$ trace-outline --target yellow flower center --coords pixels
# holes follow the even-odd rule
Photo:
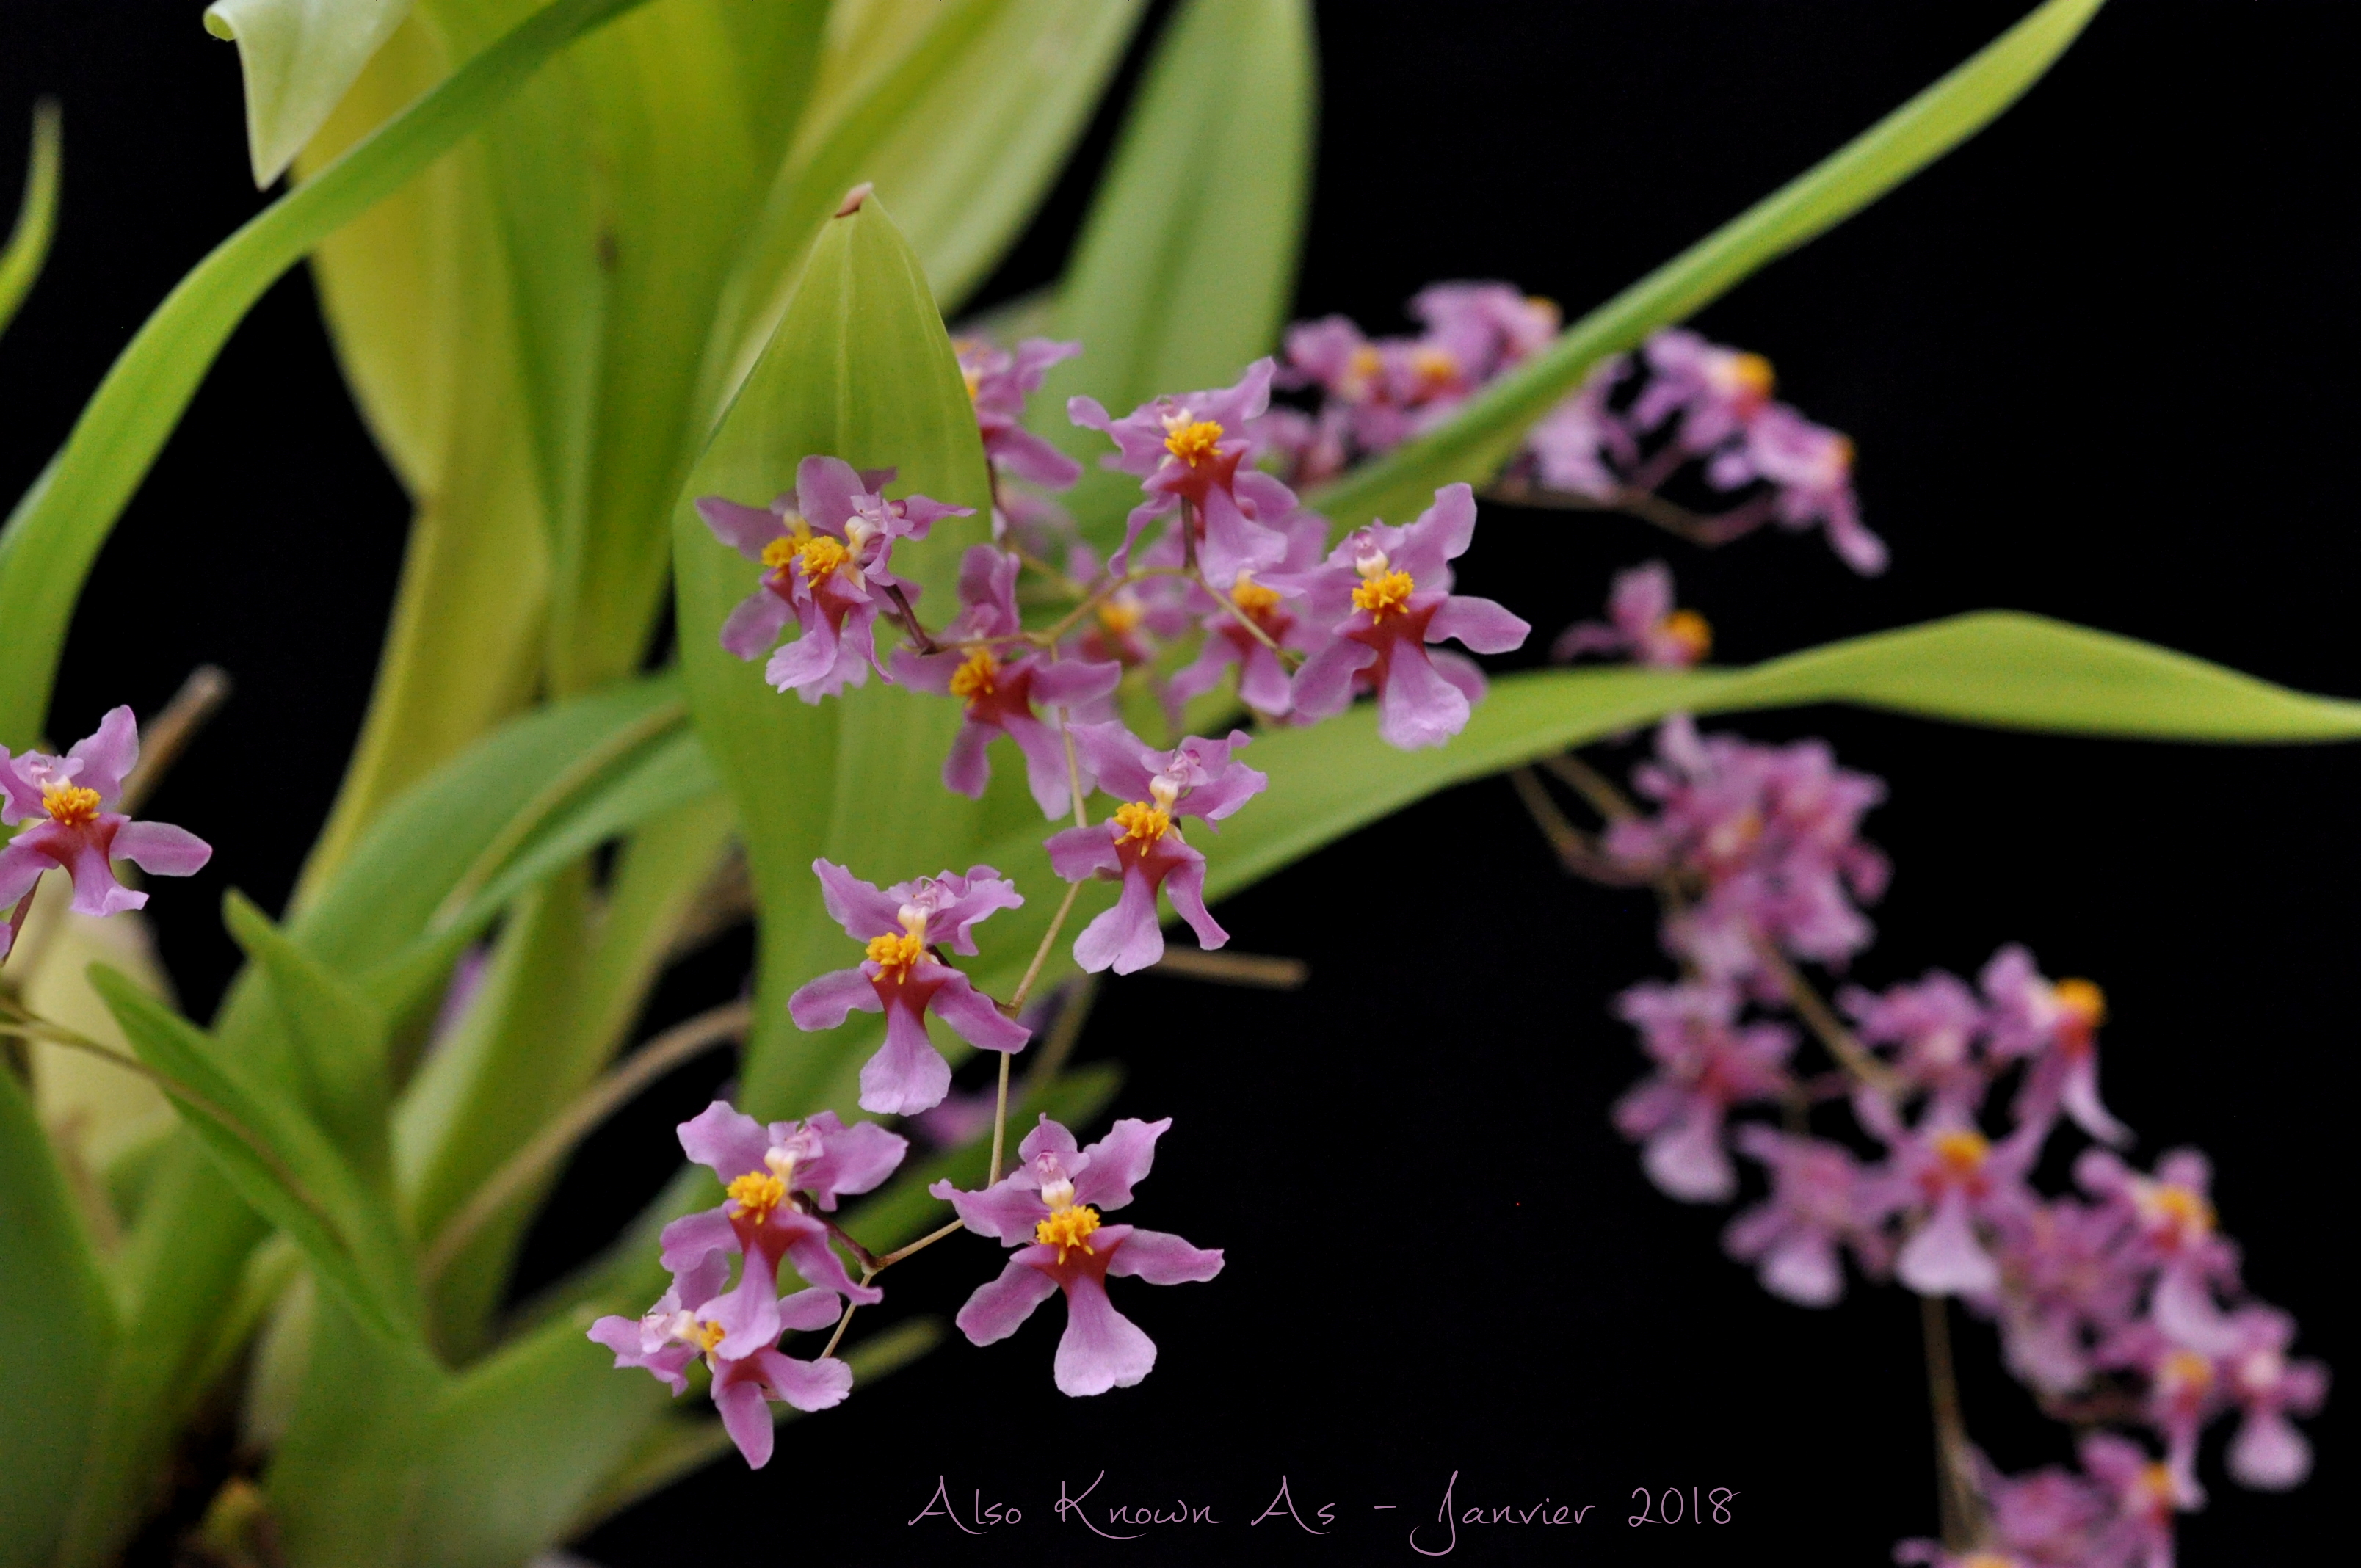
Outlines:
[[[1145,617],[1145,607],[1134,598],[1126,596],[1102,602],[1096,612],[1101,627],[1109,634],[1118,636],[1129,633]]]
[[[1702,659],[1709,652],[1712,642],[1711,628],[1706,618],[1693,610],[1681,609],[1668,614],[1659,623],[1658,630],[1686,651],[1692,659]]]
[[[787,1188],[779,1176],[766,1169],[748,1172],[733,1179],[727,1188],[727,1197],[737,1204],[741,1214],[759,1223],[785,1201]]]
[[[2207,1357],[2191,1350],[2178,1349],[2168,1355],[2159,1370],[2159,1381],[2183,1391],[2202,1391],[2211,1385],[2213,1376],[2213,1362]]]
[[[1422,380],[1433,383],[1446,383],[1455,378],[1459,372],[1458,362],[1451,353],[1439,347],[1426,346],[1413,351],[1410,356],[1410,364],[1414,373]]]
[[[852,558],[844,543],[829,535],[816,534],[797,544],[796,551],[796,565],[807,582],[815,583],[847,565]]]
[[[1414,583],[1411,574],[1394,569],[1367,578],[1354,588],[1351,601],[1356,609],[1368,611],[1374,620],[1382,620],[1388,613],[1400,612],[1414,590]]]
[[[2098,985],[2087,979],[2070,978],[2057,982],[2052,988],[2053,997],[2060,1008],[2085,1026],[2094,1028],[2105,1021],[2105,1004],[2103,992]]]
[[[1119,830],[1116,839],[1117,844],[1136,841],[1144,848],[1159,840],[1170,828],[1170,817],[1168,812],[1152,802],[1142,801],[1123,804],[1116,810],[1113,818]]]
[[[1363,382],[1374,379],[1383,368],[1382,356],[1373,345],[1364,345],[1354,351],[1348,361],[1346,373],[1349,378]]]
[[[726,1335],[726,1331],[721,1324],[710,1321],[693,1323],[680,1334],[682,1338],[706,1354],[711,1354]]]
[[[988,649],[978,649],[972,652],[951,676],[949,688],[951,695],[961,699],[972,699],[993,695],[999,663]]]
[[[1971,1175],[1980,1169],[1988,1156],[1990,1147],[1988,1140],[1974,1131],[1958,1130],[1938,1135],[1934,1141],[1934,1149],[1938,1159],[1947,1172],[1956,1177]]]
[[[1721,378],[1730,390],[1743,397],[1758,400],[1768,396],[1774,384],[1774,373],[1769,361],[1760,355],[1746,353],[1730,356],[1721,366]]]
[[[1192,421],[1170,424],[1165,444],[1170,454],[1193,467],[1213,456],[1218,444],[1224,433],[1221,423],[1209,421]]]
[[[2207,1199],[2185,1186],[2168,1183],[2157,1186],[2148,1196],[2148,1207],[2155,1215],[2179,1230],[2201,1236],[2210,1233],[2214,1223],[2214,1210]]]
[[[44,787],[42,798],[44,808],[53,822],[65,827],[82,827],[93,821],[100,808],[101,795],[96,790],[70,784],[51,784]]]
[[[2016,1560],[1998,1553],[1987,1552],[1974,1552],[1958,1560],[1958,1568],[2019,1568]]]
[[[1038,1245],[1055,1245],[1059,1250],[1059,1263],[1063,1263],[1069,1251],[1078,1247],[1087,1255],[1096,1255],[1088,1240],[1103,1223],[1097,1212],[1087,1206],[1068,1205],[1056,1209],[1049,1216],[1037,1223],[1036,1238]]]
[[[1242,570],[1237,575],[1230,596],[1239,610],[1255,615],[1265,614],[1276,609],[1282,600],[1278,591],[1255,581],[1251,571]]]
[[[924,954],[925,945],[920,935],[906,931],[899,934],[882,935],[872,938],[867,945],[867,958],[879,965],[883,972],[879,978],[898,981],[906,980]]]
[[[2141,1469],[2138,1488],[2151,1507],[2161,1507],[2171,1503],[2177,1492],[2169,1466],[2163,1462],[2152,1462]]]

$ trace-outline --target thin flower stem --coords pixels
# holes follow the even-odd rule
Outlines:
[[[1655,526],[1702,548],[1717,548],[1746,534],[1770,519],[1769,498],[1758,497],[1723,513],[1700,513],[1662,499],[1651,488],[1627,487],[1604,499],[1548,489],[1521,478],[1503,481],[1487,491],[1488,499],[1536,509],[1585,511],[1625,515]]]
[[[1769,943],[1760,943],[1757,951],[1764,964],[1781,984],[1795,1009],[1829,1053],[1857,1081],[1888,1094],[1897,1092],[1903,1087],[1892,1070],[1877,1059],[1850,1032],[1805,976]]]
[[[1611,884],[1627,883],[1631,879],[1622,876],[1598,849],[1592,838],[1573,826],[1549,795],[1531,767],[1521,767],[1510,771],[1510,781],[1523,805],[1567,872],[1588,880]]]
[[[1021,633],[1023,640],[1049,650],[1110,596],[1133,583],[1158,576],[1186,576],[1193,575],[1193,567],[1156,566],[1134,569],[1118,577],[1112,577],[1089,593],[1071,611],[1044,630]]]
[[[1944,1544],[1952,1552],[1966,1552],[1978,1544],[1984,1533],[1981,1507],[1970,1462],[1970,1446],[1960,1407],[1949,1330],[1948,1299],[1938,1296],[1920,1296],[1919,1300],[1936,1450],[1938,1510]]]
[[[916,652],[923,656],[937,652],[939,649],[917,618],[901,587],[888,585],[884,587],[884,592],[910,637]]]
[[[993,1143],[987,1187],[996,1183],[1002,1172],[1013,1052],[1000,1052]]]
[[[1015,993],[1001,1010],[1012,1016],[1020,1010],[1038,978],[1079,894],[1081,882],[1071,883],[1059,908]],[[1060,708],[1060,720],[1076,827],[1089,827],[1077,755],[1067,721],[1066,710]]]
[[[1295,958],[1205,950],[1168,945],[1162,957],[1148,970],[1187,980],[1268,990],[1297,990],[1309,981],[1309,966],[1304,960]]]
[[[864,1265],[860,1283],[863,1288],[885,1269],[964,1228],[963,1221],[956,1220],[908,1245],[872,1262],[863,1251]],[[840,1343],[857,1308],[857,1303],[848,1302],[829,1340],[820,1354],[820,1360],[832,1355]]]
[[[1301,665],[1304,655],[1295,651],[1283,648],[1259,622],[1238,605],[1231,593],[1214,586],[1199,568],[1194,574],[1194,581],[1231,613],[1232,617],[1291,671]]]
[[[1052,587],[1071,599],[1079,600],[1089,597],[1090,589],[1062,570],[1020,548],[1012,545],[1009,552],[1016,555],[1022,566],[1049,579]]]
[[[419,1265],[422,1282],[433,1283],[482,1228],[538,1178],[554,1168],[587,1135],[657,1079],[721,1042],[742,1036],[752,1021],[752,1004],[741,1002],[712,1009],[664,1032],[598,1080],[489,1177],[435,1237]]]
[[[127,816],[135,815],[172,764],[233,692],[232,679],[220,666],[206,663],[192,670],[166,707],[146,725],[137,762],[124,779],[115,809]]]
[[[817,1220],[834,1237],[851,1250],[864,1267],[865,1275],[873,1273],[883,1266],[880,1260],[857,1240],[824,1213],[817,1212],[803,1204],[802,1197],[798,1195],[797,1205],[807,1217]]]
[[[1640,814],[1637,806],[1609,779],[1572,751],[1543,759],[1543,766],[1585,798],[1606,820],[1616,821],[1636,818]]]

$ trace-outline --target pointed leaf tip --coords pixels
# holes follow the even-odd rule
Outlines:
[[[873,182],[862,181],[849,190],[842,203],[833,215],[840,218],[850,216],[858,212],[873,190]]]

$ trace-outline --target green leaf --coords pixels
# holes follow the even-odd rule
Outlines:
[[[55,457],[22,499],[0,535],[0,665],[11,673],[0,690],[0,743],[28,744],[45,716],[66,624],[93,558],[230,333],[269,284],[320,240],[425,168],[552,55],[577,36],[643,0],[555,0],[333,166],[251,220],[182,280],[120,355]]]
[[[29,1099],[12,1068],[0,1062],[0,1313],[12,1324],[71,1324],[75,1353],[62,1355],[51,1336],[36,1332],[9,1334],[0,1348],[0,1568],[32,1568],[48,1561],[73,1497],[81,1458],[93,1411],[88,1370],[112,1352],[117,1332],[115,1312],[91,1245]]]
[[[283,171],[350,88],[374,53],[408,13],[411,0],[216,0],[203,14],[207,31],[237,44],[244,82],[250,161],[257,188],[265,187]]]
[[[1979,131],[2015,102],[2077,38],[2104,0],[2048,0],[1991,44],[1817,165],[1574,323],[1552,345],[1471,398],[1452,417],[1401,447],[1306,496],[1306,504],[1347,529],[1379,515],[1407,521],[1429,505],[1434,489],[1456,480],[1482,484],[1514,453],[1530,427],[1577,385],[1598,360],[1638,345],[1651,332],[1692,313],[1755,271],[1858,212]]]
[[[54,101],[44,100],[35,106],[26,182],[16,220],[5,247],[0,250],[0,333],[4,333],[43,268],[54,232],[61,162],[60,115]]]
[[[348,981],[327,969],[283,933],[243,894],[233,889],[224,896],[224,922],[247,956],[263,971],[291,1045],[309,1111],[367,1181],[382,1182],[387,1169],[388,1025],[384,1013]]]
[[[1118,415],[1159,394],[1229,384],[1250,361],[1275,349],[1291,302],[1308,191],[1316,83],[1312,19],[1306,0],[1189,0],[1166,26],[1059,291],[1054,335],[1083,342],[1082,356],[1053,370],[1031,410],[1033,428],[1087,462],[1083,479],[1070,499],[1085,523],[1110,524],[1137,499],[1136,481],[1096,466],[1105,438],[1072,426],[1063,412],[1069,394],[1092,394]]]
[[[786,1021],[783,995],[802,981],[822,914],[810,864],[847,810],[862,814],[864,844],[892,839],[938,870],[927,846],[961,844],[960,819],[977,807],[932,785],[938,751],[919,789],[907,789],[919,750],[950,740],[948,707],[875,681],[818,706],[769,689],[758,663],[739,661],[719,646],[719,627],[732,607],[758,584],[759,573],[712,535],[694,508],[697,498],[713,494],[758,504],[793,487],[796,466],[805,455],[834,455],[860,467],[898,466],[895,489],[978,509],[977,517],[938,523],[925,544],[897,546],[894,568],[920,584],[922,611],[948,602],[961,549],[985,537],[989,487],[977,425],[939,313],[918,261],[874,198],[825,229],[778,326],[702,455],[674,511],[674,549],[682,672],[700,736],[739,812],[761,913],[758,1024],[748,1050],[747,1101],[767,1113],[792,1087],[796,1056],[816,1056]]]
[[[296,1242],[319,1277],[372,1333],[390,1343],[414,1343],[417,1336],[415,1303],[406,1249],[387,1206],[374,1198],[329,1139],[294,1102],[234,1073],[209,1039],[116,971],[94,965],[91,981],[109,1005],[140,1058],[158,1073],[184,1119],[239,1196]]]
[[[1677,713],[1733,712],[1834,702],[1995,728],[2158,740],[2247,743],[2323,741],[2361,738],[2361,703],[2307,695],[2142,641],[2015,612],[1982,612],[1833,643],[1739,670],[1665,672],[1622,668],[1523,674],[1498,680],[1462,735],[1444,749],[1399,751],[1376,740],[1374,707],[1364,704],[1317,728],[1278,731],[1257,740],[1247,759],[1271,774],[1271,787],[1207,845],[1210,895],[1226,895],[1352,830],[1438,790]]]

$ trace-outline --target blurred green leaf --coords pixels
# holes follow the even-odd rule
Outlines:
[[[700,736],[740,814],[761,915],[757,1026],[747,1051],[746,1102],[772,1114],[805,1071],[798,1062],[830,1051],[786,1023],[783,993],[803,981],[823,916],[810,863],[848,812],[861,813],[863,845],[894,843],[940,869],[919,846],[961,842],[959,823],[973,804],[932,786],[940,753],[928,760],[925,788],[909,789],[916,756],[937,729],[947,746],[946,706],[874,681],[820,706],[768,688],[759,663],[739,661],[719,646],[719,629],[731,608],[757,585],[760,574],[710,533],[693,503],[709,494],[760,505],[793,485],[796,464],[807,455],[834,455],[860,467],[898,466],[895,489],[978,509],[978,517],[938,522],[926,543],[896,547],[895,569],[921,584],[920,610],[940,620],[961,549],[984,536],[989,488],[975,417],[933,297],[917,259],[876,199],[827,225],[773,337],[729,409],[675,508],[674,547],[682,672]]]
[[[120,355],[59,452],[17,505],[0,535],[0,665],[10,672],[0,690],[0,743],[28,744],[44,719],[66,624],[93,560],[229,334],[271,282],[322,238],[428,166],[559,48],[642,0],[555,0],[333,166],[251,220],[182,280]]]
[[[325,1135],[292,1100],[236,1072],[211,1040],[117,972],[100,966],[93,970],[92,982],[111,1007],[139,1058],[162,1076],[167,1092],[237,1194],[297,1243],[318,1276],[371,1332],[391,1343],[416,1341],[416,1296],[406,1248],[387,1204],[372,1193]]]
[[[0,1568],[32,1568],[48,1562],[71,1502],[93,1409],[89,1372],[113,1351],[117,1321],[99,1266],[29,1098],[11,1066],[0,1061],[0,1310],[10,1322],[71,1324],[76,1354],[61,1355],[49,1337],[34,1332],[7,1335],[0,1351]]]
[[[44,99],[35,106],[26,181],[16,223],[5,248],[0,248],[0,333],[4,333],[43,268],[54,233],[61,164],[60,115],[55,102]]]
[[[225,924],[246,954],[265,975],[290,1042],[301,1085],[313,1115],[367,1181],[382,1185],[387,1176],[388,1024],[382,1010],[285,935],[243,894],[232,889],[224,899]]]
[[[408,13],[411,0],[214,0],[203,16],[208,32],[236,43],[243,74],[250,160],[256,186],[265,187],[283,171],[354,83],[370,58]]]
[[[1160,38],[1058,293],[1054,335],[1083,342],[1082,357],[1053,369],[1030,411],[1032,427],[1085,461],[1084,477],[1069,499],[1086,525],[1111,526],[1137,499],[1136,480],[1098,468],[1105,437],[1071,425],[1064,411],[1068,395],[1092,394],[1118,415],[1159,394],[1230,384],[1252,360],[1275,349],[1290,306],[1308,195],[1316,90],[1311,9],[1306,0],[1185,0]]]
[[[1483,484],[1516,451],[1532,425],[1576,388],[1598,360],[1635,345],[1655,329],[1686,317],[1761,268],[1850,217],[1981,130],[2032,86],[2081,33],[2104,0],[2048,0],[1992,43],[1817,165],[1574,323],[1554,344],[1478,392],[1449,418],[1400,448],[1307,495],[1306,504],[1347,529],[1379,515],[1407,521],[1430,504],[1433,490],[1455,480]]]

